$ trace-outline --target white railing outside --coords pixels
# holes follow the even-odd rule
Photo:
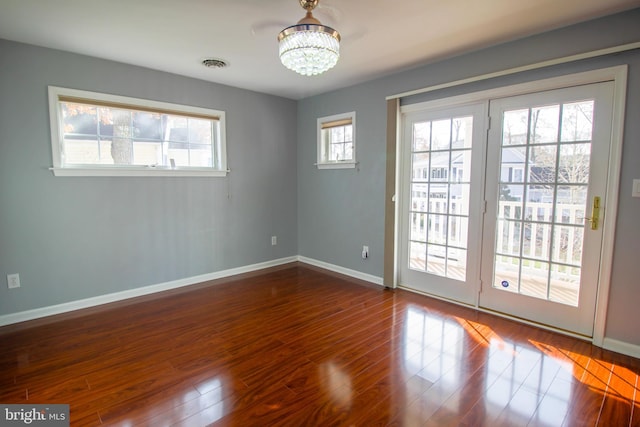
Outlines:
[[[546,299],[547,282],[551,288],[550,298],[571,304],[577,301],[577,290],[579,286],[585,209],[584,204],[557,204],[555,210],[552,203],[528,202],[524,210],[522,201],[500,201],[496,226],[496,268],[502,275],[507,274],[517,281],[518,266],[503,257],[522,258],[523,277],[521,286],[530,286],[532,294]],[[463,248],[467,247],[468,217],[462,214],[463,199],[423,198],[413,196],[410,223],[410,240],[415,242],[434,243],[443,247],[432,247],[429,253],[437,256],[429,262],[433,266],[427,266],[422,249],[410,253],[411,268],[433,272],[444,268],[445,245]],[[464,268],[459,272],[441,272],[443,276],[464,276]],[[461,269],[453,261],[446,269]],[[553,263],[549,274],[549,261]]]

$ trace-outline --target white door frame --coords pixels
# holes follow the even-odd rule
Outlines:
[[[607,207],[603,214],[603,237],[601,253],[601,266],[598,279],[598,286],[592,343],[598,346],[603,346],[609,298],[611,273],[615,240],[615,230],[619,195],[620,169],[622,154],[623,134],[626,98],[628,65],[611,67],[513,85],[405,106],[400,107],[401,113],[427,109],[442,108],[475,102],[488,101],[496,98],[520,95],[580,85],[610,81],[614,81],[614,91],[611,142],[608,168],[607,189],[607,197],[603,204]],[[403,143],[398,143],[396,147],[396,185],[395,192],[397,199],[395,204],[396,218],[394,246],[395,261],[397,265],[401,240],[399,229],[400,209],[404,202],[401,198],[401,184],[403,151]],[[398,284],[398,268],[396,268],[394,282]],[[479,310],[479,298],[474,306]],[[398,122],[398,127],[402,128],[402,123]]]
[[[469,201],[468,229],[482,229],[482,213],[480,209],[482,203],[484,190],[483,178],[484,168],[484,149],[474,147],[479,147],[485,143],[487,128],[488,102],[476,102],[457,105],[451,105],[446,108],[426,109],[418,111],[419,117],[430,121],[461,116],[473,116],[472,132],[473,136],[473,156],[480,156],[471,160],[469,176],[473,194]],[[477,295],[475,291],[480,285],[480,259],[468,260],[466,268],[467,283],[463,285],[455,280],[447,277],[433,277],[439,283],[451,281],[446,287],[456,291],[453,299],[466,305],[476,305]],[[411,155],[403,149],[411,143],[402,148],[406,158],[402,160],[400,184],[400,198],[406,202],[407,197],[411,200],[410,191],[411,185],[405,181],[411,174]],[[408,207],[400,204],[399,233],[401,242],[405,232],[409,241],[408,222]],[[482,238],[469,235],[467,239],[467,251],[480,253]],[[404,128],[400,138],[401,144],[407,144],[411,135],[406,134],[408,130]],[[399,260],[408,257],[407,248],[400,247]],[[403,119],[414,119],[417,115],[403,112]],[[399,282],[402,282],[403,267],[399,264]],[[417,274],[430,274],[425,271]],[[412,287],[415,292],[421,292]]]

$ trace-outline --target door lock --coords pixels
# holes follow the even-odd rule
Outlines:
[[[599,221],[600,207],[601,198],[599,196],[595,196],[593,200],[592,210],[591,217],[585,217],[584,219],[588,220],[590,222],[592,231],[593,230],[598,230]]]

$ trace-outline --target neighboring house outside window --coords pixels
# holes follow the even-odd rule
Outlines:
[[[317,165],[319,169],[355,168],[356,162],[356,151],[355,112],[352,112],[319,118],[317,122]]]

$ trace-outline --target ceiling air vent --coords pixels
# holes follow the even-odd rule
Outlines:
[[[207,58],[209,59],[204,59],[202,62],[203,65],[209,68],[224,68],[228,66],[227,62],[224,61],[224,60],[212,58]]]

